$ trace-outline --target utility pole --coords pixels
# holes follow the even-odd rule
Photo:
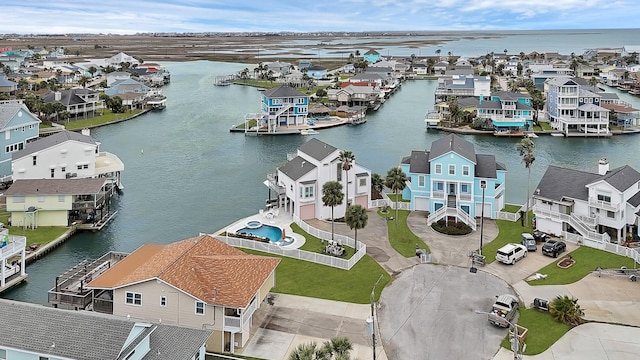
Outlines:
[[[371,329],[370,329],[372,337],[373,360],[376,360],[376,353],[375,346],[376,346],[375,331],[375,289],[378,284],[381,280],[382,280],[383,276],[382,273],[379,278],[374,285],[372,289],[371,296]]]

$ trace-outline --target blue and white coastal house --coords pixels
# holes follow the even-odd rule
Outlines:
[[[264,91],[261,98],[261,113],[255,114],[247,114],[244,120],[257,120],[256,131],[265,131],[269,133],[274,133],[281,129],[291,126],[303,125],[307,121],[309,102],[309,96],[287,85],[280,85],[278,87]]]
[[[33,114],[29,110],[21,101],[8,101],[0,103],[0,132],[5,133],[0,138],[0,175],[0,181],[6,181],[11,179],[12,170],[11,167],[12,153],[23,150],[29,141],[35,139],[39,136],[39,125],[41,121]]]
[[[348,204],[359,204],[367,210],[371,196],[371,171],[359,165],[354,161],[349,171],[342,170],[342,164],[339,159],[340,150],[317,139],[313,138],[297,150],[296,154],[290,158],[288,162],[279,168],[273,173],[268,175],[265,184],[269,189],[269,203],[273,203],[288,213],[303,220],[316,218],[321,219],[331,219],[332,209],[323,205],[322,196],[322,188],[327,181],[338,181],[343,185],[344,201],[333,209],[334,219],[343,217]],[[271,198],[275,192],[275,199]]]
[[[566,136],[587,136],[591,135],[600,136],[610,136],[609,125],[609,116],[610,110],[600,106],[600,102],[601,96],[597,93],[595,88],[587,85],[581,79],[562,77],[549,79],[546,83],[546,101],[545,106],[546,114],[551,126],[555,129],[560,131]]]
[[[537,229],[552,234],[570,239],[580,235],[584,240],[598,243],[615,242],[619,244],[630,238],[639,240],[638,223],[640,216],[640,173],[628,165],[610,169],[608,159],[599,159],[597,173],[554,166],[549,166],[533,193],[532,197]]]
[[[374,63],[380,60],[381,56],[380,53],[372,49],[371,49],[364,53],[363,58],[363,59],[369,63]]]
[[[402,194],[403,199],[408,199],[411,203],[411,210],[429,211],[428,225],[446,217],[454,217],[476,229],[475,217],[480,217],[483,212],[482,205],[484,204],[484,218],[496,218],[496,213],[504,207],[506,167],[496,161],[494,155],[486,154],[476,154],[473,144],[454,133],[433,142],[429,151],[420,150],[412,151],[411,155],[402,159],[400,166],[410,179]]]
[[[477,116],[481,118],[490,119],[492,123],[496,135],[519,133],[526,130],[532,129],[534,109],[532,108],[531,97],[528,95],[520,93],[503,91],[492,93],[488,99],[481,96],[479,102],[477,109]]]

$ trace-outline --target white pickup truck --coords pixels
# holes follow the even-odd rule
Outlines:
[[[502,327],[509,327],[509,323],[513,320],[518,310],[519,306],[518,299],[514,296],[509,294],[505,294],[496,297],[496,300],[492,307],[492,308],[488,315],[488,321],[493,324]]]

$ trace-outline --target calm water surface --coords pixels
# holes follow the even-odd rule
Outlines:
[[[93,130],[92,135],[102,143],[103,149],[118,154],[125,164],[123,179],[126,191],[117,201],[119,212],[111,224],[101,232],[78,234],[44,258],[28,266],[29,281],[5,294],[7,298],[43,304],[47,303],[47,292],[53,285],[56,276],[82,260],[98,257],[111,250],[131,252],[145,243],[168,243],[223,228],[241,218],[257,213],[269,193],[263,183],[266,175],[285,162],[287,153],[295,152],[308,138],[301,136],[255,137],[229,133],[230,126],[239,123],[245,113],[259,111],[260,92],[250,87],[237,86],[217,87],[213,85],[213,77],[242,70],[247,65],[204,62],[166,64],[171,72],[173,82],[163,90],[169,99],[165,112],[151,113],[130,121]],[[321,131],[317,138],[337,147],[353,151],[358,163],[382,175],[413,150],[426,149],[444,133],[425,131],[423,119],[426,112],[432,108],[436,81],[408,81],[378,112],[369,114],[367,123],[352,127],[346,126]],[[640,170],[640,162],[635,149],[640,148],[640,136],[629,135],[603,139],[568,139],[548,136],[536,139],[536,159],[532,171],[532,188],[549,164],[596,171],[598,158],[609,157],[612,167],[628,164]],[[518,139],[500,139],[490,136],[464,136],[475,145],[477,153],[490,153],[507,166],[507,202],[522,203],[526,196],[526,172],[515,149]]]

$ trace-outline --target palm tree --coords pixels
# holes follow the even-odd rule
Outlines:
[[[435,52],[436,55],[439,56],[440,56],[441,53],[441,49],[436,49]]]
[[[345,213],[345,221],[347,225],[349,225],[350,229],[355,229],[355,243],[354,248],[357,252],[357,233],[358,229],[363,229],[367,224],[368,219],[368,215],[365,209],[361,205],[357,204],[348,207]]]
[[[562,323],[575,326],[583,323],[584,321],[581,317],[585,314],[581,309],[577,298],[570,298],[566,295],[558,295],[549,305],[549,311],[553,318]]]
[[[527,195],[526,198],[526,214],[525,218],[526,222],[525,224],[529,225],[529,204],[530,188],[531,166],[535,160],[534,151],[535,145],[531,139],[527,137],[521,140],[521,141],[517,146],[518,151],[528,171]]]
[[[306,343],[301,344],[291,352],[287,360],[329,360],[333,359],[338,360],[350,360],[350,352],[353,348],[353,345],[349,339],[345,337],[334,337],[329,341],[325,341],[322,346],[318,346],[318,344],[314,342]]]
[[[351,151],[344,150],[340,152],[338,159],[342,164],[342,168],[346,173],[345,189],[346,201],[347,207],[350,204],[348,191],[349,183],[349,171],[352,167],[354,160],[355,162],[355,157]]]
[[[88,71],[91,75],[92,78],[97,71],[98,71],[96,67],[92,66],[90,66],[88,70]]]
[[[374,172],[371,176],[371,186],[372,198],[377,199],[379,199],[383,197],[381,196],[384,186],[384,181],[379,174],[375,173]]]
[[[593,76],[588,80],[588,84],[591,86],[595,86],[594,87],[598,84],[598,79],[594,76]]]
[[[395,221],[397,226],[398,212],[398,191],[402,191],[406,187],[406,183],[408,179],[406,175],[400,167],[394,167],[388,171],[385,181],[385,185],[389,188],[394,191],[395,197],[396,212]]]
[[[79,84],[86,88],[87,82],[88,84],[90,80],[89,79],[87,76],[83,76],[78,80]]]
[[[323,196],[322,195],[323,206],[331,206],[331,240],[335,239],[334,238],[334,207],[342,204],[344,198],[344,194],[342,192],[342,185],[337,181],[327,181],[323,186],[322,190]]]

